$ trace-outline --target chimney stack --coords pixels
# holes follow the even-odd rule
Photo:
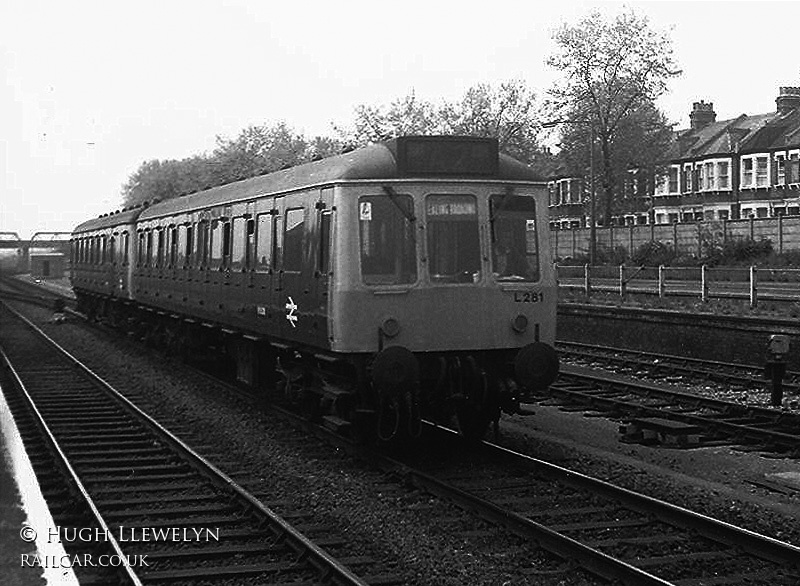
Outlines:
[[[716,114],[713,109],[713,103],[706,103],[702,100],[699,102],[694,102],[692,111],[690,114],[690,128],[693,130],[699,130],[716,121]]]
[[[798,108],[800,105],[800,87],[780,87],[779,95],[776,99],[776,102],[778,113],[783,114],[787,114]]]

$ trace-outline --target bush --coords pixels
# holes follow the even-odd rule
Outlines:
[[[641,266],[649,266],[670,265],[676,257],[673,246],[657,241],[642,244],[634,253],[631,258],[634,265]]]

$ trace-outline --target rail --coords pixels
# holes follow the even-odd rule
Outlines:
[[[588,298],[595,292],[618,294],[623,299],[631,293],[657,296],[663,298],[670,296],[694,297],[706,302],[713,298],[747,300],[750,307],[755,308],[760,301],[770,301],[794,303],[800,301],[800,269],[744,267],[710,267],[705,265],[694,267],[670,267],[624,266],[560,265],[556,263],[555,268],[559,289],[580,291]]]

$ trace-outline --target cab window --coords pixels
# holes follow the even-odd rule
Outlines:
[[[411,219],[413,215],[413,199],[407,195],[374,195],[360,197],[358,202],[361,270],[363,281],[369,285],[389,285],[414,283],[417,279],[415,226]]]
[[[426,200],[427,240],[430,278],[433,283],[473,283],[480,280],[481,262],[479,230],[476,198],[471,195],[429,195]]]
[[[536,211],[534,198],[527,196],[495,195],[490,198],[491,237],[492,245],[492,270],[497,281],[539,281],[539,258],[536,225]]]

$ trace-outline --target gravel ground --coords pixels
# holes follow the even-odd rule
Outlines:
[[[442,507],[435,499],[388,484],[379,475],[345,457],[332,461],[315,441],[309,440],[308,449],[299,450],[283,441],[288,429],[178,364],[153,359],[152,355],[102,333],[67,324],[47,327],[57,339],[65,340],[86,363],[102,371],[112,385],[121,382],[137,385],[150,404],[147,410],[157,417],[170,417],[189,433],[190,443],[201,442],[213,453],[223,453],[226,461],[261,492],[269,493],[271,501],[300,499],[313,507],[316,522],[331,524],[368,554],[397,569],[407,584],[530,584],[577,586],[601,583],[540,550],[472,520],[469,527],[483,530],[481,536],[463,536],[464,515],[453,507],[446,522],[430,511]],[[505,417],[501,424],[503,441],[542,458],[746,527],[800,545],[800,484],[795,492],[788,483],[785,494],[764,489],[750,481],[783,479],[782,475],[800,474],[800,466],[794,461],[771,459],[726,448],[671,450],[619,443],[615,421],[562,412],[553,407],[533,406],[537,414],[529,418]]]

